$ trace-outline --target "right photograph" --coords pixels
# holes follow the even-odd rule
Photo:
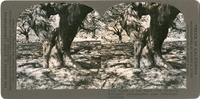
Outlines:
[[[174,6],[162,3],[146,2],[133,2],[131,3],[122,3],[109,8],[105,13],[102,18],[102,22],[105,23],[101,35],[101,68],[102,70],[98,73],[103,74],[101,78],[105,78],[105,81],[102,86],[102,89],[110,89],[114,88],[121,89],[186,89],[186,24],[184,20],[184,16],[181,11],[174,7]]]

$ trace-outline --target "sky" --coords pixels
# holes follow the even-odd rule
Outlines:
[[[1,4],[4,0],[0,0]],[[200,0],[196,0],[199,2],[200,4]],[[1,85],[0,87],[0,92],[1,92]],[[1,97],[0,95],[0,99],[4,99]],[[200,97],[196,98],[199,99],[200,99]],[[0,37],[1,38],[1,34]],[[0,74],[1,76],[1,72]],[[0,41],[1,43],[1,40]],[[0,49],[1,49],[1,48],[0,47]],[[0,53],[0,55],[1,55],[1,54]],[[0,93],[0,94],[1,94],[1,93]]]

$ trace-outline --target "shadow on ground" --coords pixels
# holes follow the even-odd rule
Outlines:
[[[37,51],[35,47],[31,47],[33,51],[27,51],[26,46],[32,46],[36,44],[30,44],[22,45],[18,46],[20,49],[17,56],[17,89],[109,89],[113,88],[124,89],[185,89],[186,87],[186,42],[164,42],[162,51],[164,58],[172,65],[174,69],[169,70],[165,69],[161,70],[157,68],[151,68],[145,67],[141,69],[132,68],[128,68],[129,66],[128,59],[133,56],[130,53],[132,49],[128,45],[128,43],[112,44],[102,44],[98,41],[89,41],[85,42],[73,42],[71,49],[72,56],[78,64],[79,63],[84,69],[79,71],[73,70],[69,71],[69,70],[65,68],[57,69],[56,68],[50,69],[46,69],[42,68],[42,52],[36,57],[32,57],[31,52]]]

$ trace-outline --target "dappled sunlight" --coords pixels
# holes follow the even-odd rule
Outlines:
[[[98,12],[89,7],[85,7],[89,10],[84,13],[83,9],[79,9],[78,4],[64,4],[54,3],[46,5],[36,5],[23,12],[26,14],[20,16],[18,25],[17,40],[17,90],[26,89],[32,90],[33,89],[186,89],[186,40],[183,15],[177,10],[173,12],[170,6],[162,4],[153,6],[149,3],[148,8],[140,8],[145,2],[139,4],[133,3],[124,3],[110,7],[104,15],[102,19],[98,13]],[[171,26],[166,20],[170,18],[173,13],[176,15],[179,13]],[[48,12],[50,9],[68,12],[67,14],[58,11]],[[145,12],[153,7],[155,7],[154,12]],[[162,7],[165,7],[167,11],[160,11]],[[74,9],[77,9],[78,13],[72,13]],[[165,23],[170,27],[161,27]],[[36,8],[40,13],[38,13],[34,12]],[[28,20],[30,24],[22,20]],[[26,13],[31,15],[27,17]],[[24,28],[29,27],[27,31]],[[26,23],[25,27],[22,26]],[[45,13],[41,13],[44,10]]]
[[[144,53],[141,63],[141,69],[131,68],[129,59],[134,56],[131,52],[132,48],[130,43],[112,44],[100,44],[100,42],[92,41],[86,41],[84,42],[73,42],[71,49],[72,56],[75,61],[83,67],[83,70],[75,71],[77,70],[70,70],[66,68],[54,68],[46,69],[42,68],[42,55],[38,56],[40,58],[32,58],[29,56],[33,55],[27,52],[28,56],[24,56],[24,54],[18,54],[17,66],[17,89],[109,89],[113,88],[126,89],[153,89],[151,88],[158,89],[178,89],[182,89],[186,88],[186,63],[185,65],[186,58],[185,56],[186,50],[184,41],[174,42],[164,42],[162,50],[163,56],[168,63],[172,65],[174,69],[159,69],[155,67],[149,66],[148,60]],[[52,63],[49,63],[55,66],[58,60],[54,58],[51,58]],[[21,53],[26,50],[19,49],[18,53]],[[27,60],[23,59],[27,57],[31,58]],[[36,45],[30,44],[30,47]],[[143,50],[144,52],[149,50]],[[21,46],[26,46],[24,45],[18,45]]]

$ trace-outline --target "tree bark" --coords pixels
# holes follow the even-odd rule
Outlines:
[[[131,58],[130,59],[131,68],[132,67],[140,68],[141,55],[144,47],[146,46],[146,41],[147,43],[146,39],[149,33],[149,30],[147,29],[142,28],[144,27],[140,27],[140,29],[138,29],[137,33],[130,33],[130,35],[133,40],[133,46],[132,44],[133,48],[131,56],[132,55],[134,56]]]
[[[60,3],[62,4],[53,4],[47,3],[49,4],[41,4],[43,10],[46,11],[46,14],[48,18],[52,15],[60,14],[59,15],[60,19],[58,32],[56,36],[54,35],[52,40],[45,42],[44,43],[44,60],[43,62],[44,68],[48,68],[49,66],[49,61],[51,52],[52,52],[56,55],[53,56],[56,57],[56,64],[60,64],[60,67],[72,68],[77,69],[81,69],[82,67],[77,63],[74,60],[71,56],[70,51],[70,47],[72,42],[74,38],[77,33],[78,29],[82,22],[84,20],[88,13],[89,13],[94,10],[93,9],[87,6],[79,4],[72,3],[66,4]],[[54,46],[55,44],[55,48]],[[51,63],[53,63],[52,61]]]
[[[147,56],[142,58],[145,58],[147,60],[146,63],[149,63],[149,66],[153,66],[168,68],[173,68],[170,64],[166,62],[166,60],[162,57],[162,53],[161,51],[162,45],[167,36],[168,32],[168,30],[173,21],[176,17],[180,11],[177,9],[171,6],[164,4],[156,3],[152,3],[144,6],[143,8],[137,9],[138,11],[138,16],[141,18],[142,15],[146,15],[149,14],[151,18],[150,23],[150,27],[148,31],[142,31],[142,26],[135,29],[138,32],[130,35],[135,35],[131,38],[134,38],[133,58],[130,58],[130,63],[132,67],[135,66],[133,67],[139,68],[140,66],[141,56],[143,51],[146,55]],[[131,29],[128,30],[131,31]]]
[[[153,66],[164,66],[166,68],[172,68],[172,66],[168,63],[166,61],[162,56],[161,50],[162,46],[163,43],[165,38],[167,37],[168,31],[168,27],[164,26],[157,26],[152,22],[154,22],[154,20],[152,17],[151,24],[153,24],[155,25],[151,25],[150,34],[147,39],[147,47],[149,51],[148,51],[149,53],[148,54],[150,59]]]
[[[49,68],[49,63],[50,55],[52,51],[52,49],[55,45],[56,41],[56,38],[58,34],[58,29],[57,28],[55,29],[49,33],[46,33],[45,37],[44,36],[45,35],[41,36],[44,40],[43,41],[43,67],[45,68]],[[47,38],[45,39],[43,38]]]
[[[163,4],[159,4],[155,6],[152,5],[149,13],[151,17],[150,26],[150,32],[147,38],[147,45],[148,53],[147,53],[149,60],[151,64],[151,66],[155,66],[167,68],[173,68],[170,64],[166,62],[166,60],[162,57],[162,53],[161,51],[162,45],[167,36],[168,32],[168,30],[174,19],[175,19],[179,12],[179,10],[171,6]]]
[[[56,41],[57,41],[56,45],[57,51],[58,49],[59,56],[61,60],[61,66],[69,68],[81,69],[82,67],[77,63],[74,60],[71,56],[70,51],[71,44],[74,38],[77,33],[78,29],[82,22],[85,18],[87,14],[93,10],[92,8],[83,5],[75,4],[68,4],[67,6],[63,6],[59,11],[60,21],[59,26],[59,32]]]

